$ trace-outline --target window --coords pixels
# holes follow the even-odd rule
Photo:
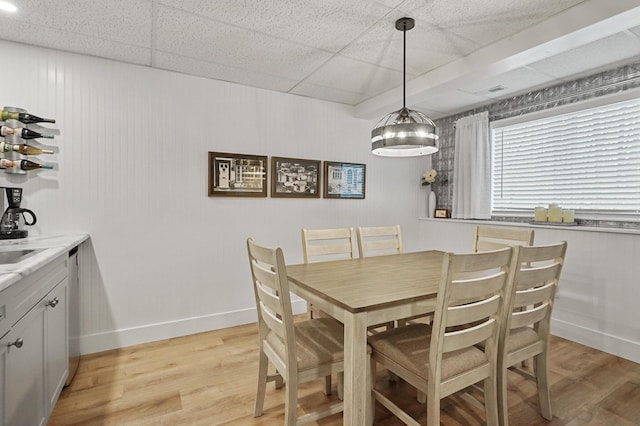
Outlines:
[[[572,209],[583,215],[595,214],[613,218],[640,214],[640,98],[628,100],[513,124],[512,119],[497,121],[492,124],[492,215],[516,215],[520,213],[531,213],[534,207],[557,203],[563,208]]]

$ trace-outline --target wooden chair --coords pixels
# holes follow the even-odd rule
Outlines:
[[[358,245],[360,258],[370,257],[371,256],[390,255],[402,253],[402,244],[401,229],[399,225],[391,226],[369,227],[358,227],[357,231]],[[398,325],[403,326],[408,322],[415,319],[427,317],[431,317],[431,315],[421,315],[398,320]],[[388,329],[394,327],[393,323],[381,324]]]
[[[371,257],[369,256],[396,254],[402,253],[402,246],[401,229],[399,225],[393,226],[367,227],[357,227],[357,235],[359,254],[360,258]]]
[[[335,403],[320,411],[309,412],[297,419],[297,388],[300,383],[344,372],[343,349],[343,326],[332,318],[320,318],[294,322],[293,317],[288,282],[282,250],[262,247],[256,244],[249,237],[247,245],[258,316],[260,347],[258,382],[254,414],[255,418],[262,415],[267,382],[276,380],[276,386],[281,385],[284,377],[286,391],[285,410],[285,425],[294,425],[319,419],[343,411],[343,401]],[[277,369],[276,375],[268,375],[268,364],[269,360]]]
[[[308,229],[302,228],[302,242],[304,263],[344,259],[351,259],[355,258],[355,237],[353,228],[317,229]]]
[[[531,246],[534,242],[534,229],[519,229],[498,227],[476,226],[474,233],[473,250],[475,252],[493,250],[509,246],[513,247],[518,246]],[[522,360],[522,367],[528,367],[528,360]]]
[[[369,337],[369,343],[372,348],[372,369],[379,363],[427,395],[427,426],[440,425],[440,399],[479,382],[483,382],[486,419],[487,425],[496,425],[498,421],[497,381],[497,359],[498,341],[504,310],[505,296],[512,284],[511,273],[512,248],[508,247],[500,250],[473,254],[445,253],[432,328],[424,324],[412,324],[383,332]],[[374,387],[373,397],[409,426],[420,424]],[[480,349],[477,344],[484,344]]]
[[[516,246],[520,245],[529,246],[533,245],[534,239],[534,229],[519,229],[496,227],[476,226],[474,233],[473,248],[473,252],[494,250],[509,246]]]
[[[355,237],[353,228],[313,229],[302,228],[302,243],[304,264],[306,263],[355,258]],[[320,312],[313,309],[313,306],[309,305],[308,310],[309,318],[324,315]]]
[[[549,385],[549,346],[550,322],[555,295],[566,252],[567,242],[547,246],[517,247],[514,254],[516,267],[514,273],[514,286],[505,306],[505,321],[503,321],[498,350],[498,381],[499,415],[500,425],[508,426],[507,383],[507,372],[509,368],[537,382],[539,403],[542,416],[548,420],[552,420]],[[524,360],[533,357],[533,373],[516,366]]]

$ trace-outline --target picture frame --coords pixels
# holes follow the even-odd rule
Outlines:
[[[317,160],[304,159],[281,157],[271,157],[271,197],[296,198],[320,198],[321,176],[321,161]]]
[[[449,217],[448,210],[446,209],[440,208],[436,208],[434,212],[434,217],[437,218],[447,218]]]
[[[366,164],[324,161],[324,187],[323,198],[349,199],[364,199],[366,194]]]
[[[208,152],[208,196],[262,197],[267,197],[268,156],[218,152]]]

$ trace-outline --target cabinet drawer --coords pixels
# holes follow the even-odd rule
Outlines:
[[[12,326],[45,296],[51,290],[68,275],[68,255],[65,253],[55,259],[11,286],[5,290],[9,292],[6,304],[7,325]]]

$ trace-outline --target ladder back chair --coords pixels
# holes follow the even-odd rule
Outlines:
[[[494,250],[509,246],[516,246],[520,245],[529,246],[533,245],[534,239],[534,229],[518,229],[498,227],[476,226],[474,233],[473,248],[473,252]]]
[[[521,228],[519,229],[499,227],[476,226],[474,233],[473,252],[493,250],[509,246],[513,247],[518,246],[531,246],[534,242],[534,230]],[[528,360],[522,360],[522,367],[528,366]]]
[[[257,309],[260,347],[258,381],[254,413],[255,418],[262,415],[267,382],[276,380],[276,387],[281,387],[283,377],[285,384],[285,426],[294,425],[313,421],[343,411],[343,402],[339,401],[321,410],[309,412],[297,418],[297,390],[300,383],[329,376],[333,373],[340,374],[344,371],[343,328],[341,324],[330,318],[320,318],[294,322],[293,317],[287,276],[283,253],[280,248],[274,249],[258,246],[250,237],[247,241],[248,254]],[[269,360],[276,367],[276,375],[268,375]]]
[[[357,227],[357,239],[360,258],[371,257],[369,256],[396,254],[402,253],[402,244],[401,229],[398,224],[393,226],[367,227]]]
[[[506,296],[512,283],[511,264],[513,249],[508,247],[496,251],[468,254],[445,253],[432,327],[425,324],[412,324],[383,332],[369,337],[369,343],[372,348],[372,371],[378,363],[427,395],[427,426],[440,425],[440,400],[445,397],[479,382],[483,382],[486,423],[491,426],[498,424],[497,377],[497,359],[498,341]],[[418,422],[400,408],[388,397],[376,390],[372,389],[374,399],[382,404],[406,424],[418,426]]]
[[[498,351],[498,389],[500,426],[508,426],[507,383],[507,374],[509,368],[537,382],[540,410],[543,417],[548,420],[552,419],[549,384],[549,350],[550,322],[554,300],[567,248],[567,242],[545,246],[517,247],[514,254],[515,260],[514,283],[512,291],[507,300]],[[522,361],[533,357],[533,373],[518,366]]]
[[[302,242],[304,263],[344,259],[351,259],[355,258],[355,237],[353,228],[315,229],[310,229],[302,228]]]

